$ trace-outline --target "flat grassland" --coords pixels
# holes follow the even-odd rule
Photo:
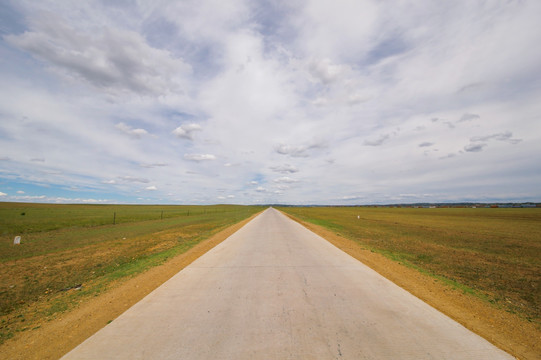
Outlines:
[[[129,278],[184,252],[215,233],[260,211],[262,207],[225,205],[207,206],[88,205],[62,205],[15,203],[0,203],[0,344],[22,332],[31,331],[90,298],[97,296],[116,282]],[[14,236],[21,236],[21,245],[13,245]]]
[[[344,237],[351,239],[370,251],[379,253],[393,260],[417,270],[467,294],[479,298],[494,307],[515,314],[541,330],[541,208],[438,208],[434,209],[420,208],[325,207],[284,207],[279,209],[307,222],[322,226]]]

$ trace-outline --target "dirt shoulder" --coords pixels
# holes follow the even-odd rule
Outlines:
[[[137,276],[116,284],[108,291],[81,304],[73,310],[63,314],[56,319],[42,324],[40,328],[22,333],[0,345],[0,357],[7,359],[58,359],[110,322],[196,259],[234,233],[258,214],[222,231],[162,265],[153,268]],[[300,221],[291,217],[339,248],[429,304],[490,341],[497,346],[521,359],[541,359],[541,332],[533,325],[512,314],[497,309],[476,298],[449,287],[432,278],[363,248],[360,244],[340,236],[322,227]]]
[[[69,312],[64,313],[52,321],[41,324],[39,328],[22,333],[0,345],[0,357],[7,359],[58,359],[117,317],[188,265],[230,236],[256,216],[256,214],[251,217],[221,231],[208,239],[203,241],[184,253],[175,257],[164,264],[153,268],[137,276],[115,284],[109,290],[98,296],[82,303],[76,308]]]
[[[414,295],[505,351],[520,359],[541,359],[541,332],[531,323],[503,310],[498,309],[477,298],[450,287],[429,276],[387,258],[382,255],[363,248],[360,244],[354,241],[340,236],[320,226],[305,222],[288,214],[284,214],[324,238],[343,251],[355,258]]]

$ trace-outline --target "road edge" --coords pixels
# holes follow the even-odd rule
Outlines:
[[[23,333],[15,339],[6,341],[0,348],[3,358],[16,360],[21,359],[58,359],[70,351],[123,313],[194,261],[225,240],[264,211],[263,210],[241,221],[226,228],[199,243],[184,253],[176,256],[163,264],[151,268],[144,272],[126,280],[120,281],[104,293],[81,304],[74,309],[49,322],[42,324],[40,328],[33,331]]]
[[[382,255],[363,248],[361,244],[353,240],[341,236],[321,226],[306,222],[279,210],[283,214],[313,232],[391,281],[457,322],[518,359],[528,360],[541,359],[541,332],[532,324],[526,322],[517,316],[502,310],[495,309],[476,298],[444,284],[429,276],[389,259]]]

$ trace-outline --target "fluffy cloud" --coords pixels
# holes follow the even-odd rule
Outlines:
[[[326,59],[318,60],[313,60],[309,62],[308,68],[310,73],[317,79],[326,85],[330,84],[336,81],[348,71],[349,67],[345,65],[341,65],[333,64],[330,59]]]
[[[119,176],[118,178],[123,181],[128,182],[145,183],[149,183],[149,180],[145,178],[136,177],[130,176]],[[109,183],[111,183],[110,181]]]
[[[463,122],[475,120],[480,118],[480,116],[476,114],[466,113],[465,115],[464,113],[458,121],[459,122]]]
[[[355,200],[359,200],[363,198],[364,197],[352,195],[347,195],[349,196],[344,196],[340,199],[342,200],[351,201]]]
[[[285,176],[272,180],[276,183],[283,184],[289,184],[298,182],[298,180]]]
[[[473,137],[469,140],[473,142],[486,141],[491,140],[506,141],[512,144],[516,144],[520,143],[523,139],[514,139],[513,136],[512,132],[508,131],[505,132],[492,134],[490,135]]]
[[[292,165],[288,164],[283,164],[285,165],[275,166],[271,166],[270,168],[272,171],[284,174],[289,174],[298,172],[299,170],[298,168]]]
[[[52,196],[40,195],[35,195],[33,196],[13,196],[9,197],[9,201],[21,202],[44,203],[79,203],[98,204],[113,203],[113,201],[109,199],[82,198],[73,198]]]
[[[465,146],[464,149],[467,152],[481,152],[487,145],[488,144],[480,143],[474,143]]]
[[[326,148],[326,142],[322,141],[316,141],[307,145],[297,145],[281,144],[275,147],[275,151],[279,154],[283,155],[287,155],[293,157],[299,157],[301,158],[310,156],[310,150]]]
[[[131,137],[139,139],[143,136],[148,134],[148,132],[144,129],[138,128],[134,129],[131,127],[122,122],[115,125],[116,128],[126,134],[131,136]]]
[[[149,164],[139,164],[140,167],[147,168],[155,168],[168,166],[168,164],[164,163],[153,163]]]
[[[224,196],[220,195],[222,196],[217,196],[217,199],[221,200],[230,199],[234,199],[235,197],[234,195],[230,195]]]
[[[197,131],[201,131],[202,129],[200,125],[195,123],[192,123],[188,124],[184,124],[178,127],[172,132],[176,137],[185,139],[189,140],[193,140],[193,133]]]
[[[288,155],[294,157],[308,157],[309,155],[307,152],[307,147],[301,146],[297,146],[282,144],[281,144],[276,147],[276,152],[283,155]]]
[[[384,134],[375,139],[369,140],[368,139],[363,142],[364,145],[369,146],[380,146],[390,138],[390,135],[388,134]]]
[[[70,76],[81,79],[98,88],[116,92],[121,91],[128,91],[145,95],[158,95],[174,90],[177,85],[174,80],[180,74],[189,74],[190,66],[186,64],[180,59],[175,59],[168,51],[154,48],[148,45],[144,37],[140,33],[108,26],[101,26],[94,30],[77,28],[60,17],[50,12],[43,12],[30,20],[31,29],[21,34],[15,35],[8,35],[4,38],[11,44],[34,55],[50,64],[56,69]]]
[[[541,196],[535,180],[541,169],[531,154],[540,153],[539,91],[541,52],[541,33],[536,31],[541,2],[438,2],[422,0],[418,3],[345,0],[335,4],[314,0],[268,4],[237,0],[225,3],[208,0],[158,3],[85,1],[72,3],[23,1],[2,4],[9,10],[0,14],[2,28],[0,80],[10,86],[0,87],[0,180],[15,189],[32,185],[48,187],[46,198],[34,201],[52,201],[60,192],[65,199],[92,199],[100,192],[120,202],[147,202],[214,203],[218,196],[233,196],[236,203],[272,203],[287,192],[286,201],[294,204],[395,202],[410,198],[402,195],[431,193],[423,201],[460,200],[472,194],[501,198],[503,194],[532,199]],[[152,185],[157,188],[139,199],[133,194]]]
[[[154,191],[158,190],[156,186],[152,185],[154,186],[149,186],[144,189],[146,190]]]
[[[216,158],[216,156],[212,154],[185,154],[184,157],[185,161],[186,160],[197,162],[213,160],[217,159]]]

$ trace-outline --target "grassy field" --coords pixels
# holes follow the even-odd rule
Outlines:
[[[98,295],[114,282],[141,272],[187,250],[211,235],[262,210],[262,207],[221,205],[215,206],[68,205],[0,203],[0,343],[20,332],[31,329],[76,305],[87,297]],[[21,245],[13,245],[14,236],[21,236]]]
[[[516,314],[541,328],[541,209],[501,209],[441,208],[435,209],[344,207],[286,207],[279,209],[305,221],[323,226],[343,236],[354,240],[366,248],[421,271],[465,292],[483,299],[497,307]]]

